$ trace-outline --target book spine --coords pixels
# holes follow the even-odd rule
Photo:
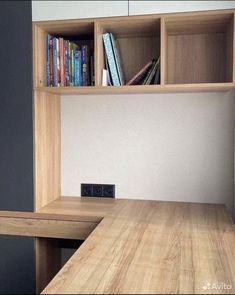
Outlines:
[[[90,76],[91,86],[94,86],[95,84],[94,68],[94,57],[92,54],[90,57]]]
[[[72,48],[71,55],[71,86],[74,86],[74,51]]]
[[[49,59],[50,75],[50,79],[49,86],[54,86],[54,73],[53,58],[53,38],[51,37],[49,41]]]
[[[48,33],[46,36],[46,86],[50,86],[50,51],[49,53],[50,39],[51,37]]]
[[[113,83],[114,86],[120,86],[120,83],[117,70],[113,52],[111,42],[109,33],[105,33],[104,35],[103,33],[103,40],[106,53],[108,61],[109,67],[110,70]]]
[[[62,88],[64,85],[65,87],[64,80],[64,42],[63,38],[59,38],[60,55],[60,78]]]
[[[69,62],[68,47],[68,41],[66,40],[64,40],[65,54],[65,86],[69,86],[69,64],[68,60]]]
[[[72,79],[72,65],[73,61],[72,52],[72,44],[69,40],[69,82],[70,86],[73,86]]]
[[[79,86],[83,85],[81,84],[82,64],[81,55],[81,51],[79,51],[75,50],[74,53],[74,86]]]
[[[156,62],[156,60],[154,60],[152,65],[149,71],[142,84],[145,85],[147,85],[147,83],[151,74],[154,69]]]
[[[88,86],[89,84],[89,71],[88,54],[88,46],[86,45],[82,45],[81,49],[82,53],[82,85],[84,86]]]
[[[56,39],[58,38],[53,38],[53,86],[57,87],[58,86],[58,82],[57,67],[57,43]]]
[[[57,86],[60,86],[61,84],[60,77],[61,79],[60,70],[61,67],[60,62],[60,51],[59,40],[60,39],[56,38],[56,45],[57,61],[57,79],[58,81]]]
[[[119,50],[118,45],[112,33],[110,33],[110,38],[112,45],[112,47],[114,55],[115,60],[118,73],[120,84],[123,85],[125,84],[125,81],[123,72],[122,67],[120,54]]]
[[[158,61],[156,60],[153,68],[150,74],[146,83],[146,85],[150,85],[153,79],[157,69],[158,65]]]

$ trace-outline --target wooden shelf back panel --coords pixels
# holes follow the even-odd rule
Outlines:
[[[234,15],[231,13],[206,15],[195,15],[190,17],[186,16],[170,17],[165,17],[165,23],[166,29],[164,33],[166,34],[165,47],[165,82],[170,84],[211,83],[216,83],[233,82],[233,37]]]
[[[35,91],[34,106],[35,112],[34,116],[35,134],[35,146],[34,150],[35,156],[35,211],[46,205],[50,202],[60,197],[60,147],[61,143],[60,128],[61,130],[60,121],[60,95]]]

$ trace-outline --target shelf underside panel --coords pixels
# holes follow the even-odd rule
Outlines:
[[[174,85],[176,84],[164,85],[151,85],[147,86],[143,85],[127,86],[113,87],[115,86],[101,87],[103,86],[75,87],[36,87],[35,90],[45,92],[61,95],[96,95],[103,94],[101,95],[107,94],[105,95],[114,94],[133,94],[156,93],[166,93],[189,92],[208,92],[227,91],[231,90],[235,88],[235,84],[231,83],[206,83],[202,84],[180,84]]]

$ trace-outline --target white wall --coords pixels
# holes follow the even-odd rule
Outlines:
[[[219,9],[228,9],[235,8],[235,1],[130,1],[130,15],[148,14],[157,13],[183,12],[192,11],[214,10]]]
[[[172,94],[105,96],[62,97],[62,195],[80,196],[80,183],[116,183],[116,194],[118,198],[152,199],[197,202],[226,203],[230,210],[233,206],[233,154],[234,96],[230,93],[209,93],[205,94]]]
[[[128,14],[128,0],[122,1],[32,1],[32,17],[33,21],[52,20],[72,19],[81,18],[103,17],[108,16],[123,16]]]

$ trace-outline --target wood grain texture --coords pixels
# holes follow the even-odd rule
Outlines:
[[[97,226],[97,222],[87,221],[83,221],[67,220],[64,218],[53,217],[49,217],[49,215],[39,214],[35,215],[32,219],[30,215],[34,213],[28,214],[27,212],[23,213],[24,217],[16,216],[14,212],[8,212],[8,215],[6,216],[0,212],[0,234],[9,235],[27,236],[40,237],[59,238],[76,239],[86,239],[95,228]]]
[[[45,74],[46,73],[45,68],[46,64],[45,53],[45,49],[46,31],[45,31],[37,25],[33,24],[33,85],[36,87],[41,87],[46,85],[45,83],[46,79]]]
[[[42,92],[59,95],[93,95],[130,94],[136,94],[159,93],[180,93],[189,92],[187,93],[194,92],[222,92],[231,90],[235,88],[235,83],[202,83],[200,84],[178,84],[156,85],[139,85],[121,86],[117,87],[113,86],[104,87],[100,86],[92,87],[94,86],[86,87],[49,87],[35,88],[36,91]]]
[[[50,203],[46,206],[40,209],[37,214],[41,214],[57,216],[66,216],[67,219],[69,216],[76,217],[79,221],[86,220],[86,221],[101,222],[104,217],[113,210],[119,206],[120,201],[119,199],[97,198],[91,197],[93,198],[85,197],[70,197],[66,196],[56,200]]]
[[[232,75],[233,60],[232,56],[233,46],[232,42],[233,38],[233,14],[229,13],[221,14],[213,14],[213,12],[207,16],[199,14],[190,17],[186,15],[182,16],[178,15],[177,17],[166,16],[165,18],[167,41],[166,51],[165,51],[167,63],[167,83],[173,84],[194,83],[214,83],[233,82]]]
[[[204,290],[205,283],[218,284],[223,283],[231,286],[229,290],[213,290],[214,293],[235,293],[235,271],[234,267],[235,259],[235,236],[233,224],[223,205],[197,204],[168,202],[126,200],[118,200],[117,204],[111,210],[74,255],[44,290],[43,294],[128,294],[189,293],[212,293],[208,290]]]
[[[226,43],[225,34],[221,33],[216,33],[214,34],[168,35],[167,58],[167,82],[170,84],[210,83],[219,83],[226,82],[226,55],[224,54],[226,51]]]
[[[40,238],[36,238],[35,241],[35,251],[36,273],[36,294],[40,294],[42,291],[53,278],[59,271],[61,267],[61,249],[59,248],[58,241],[57,239]]]
[[[221,88],[227,87],[223,82],[234,82],[235,70],[234,62],[233,58],[234,54],[234,10],[223,10],[219,11],[212,11],[135,16],[77,20],[34,22],[34,87],[45,87],[45,32],[66,37],[89,38],[95,41],[95,86],[101,86],[102,74],[102,70],[104,67],[104,54],[102,38],[102,34],[109,31],[114,33],[117,38],[120,48],[123,64],[124,73],[127,81],[136,74],[143,65],[150,59],[158,55],[161,47],[161,69],[162,85],[166,84],[190,84],[198,83],[202,88],[189,87],[188,91],[203,91],[206,86],[202,83],[221,83]],[[145,85],[146,90],[139,88],[140,93],[184,92],[184,85],[179,88],[148,88]],[[78,94],[93,94],[116,93],[113,89],[103,93],[99,88],[84,88],[79,91],[75,89],[74,92]],[[129,89],[122,88],[118,93],[137,93],[135,88]],[[217,91],[216,84],[214,89],[208,88],[208,91]]]
[[[35,91],[34,102],[34,137],[35,177],[35,209],[37,210],[60,196],[60,155],[61,137],[60,114],[60,95]]]

